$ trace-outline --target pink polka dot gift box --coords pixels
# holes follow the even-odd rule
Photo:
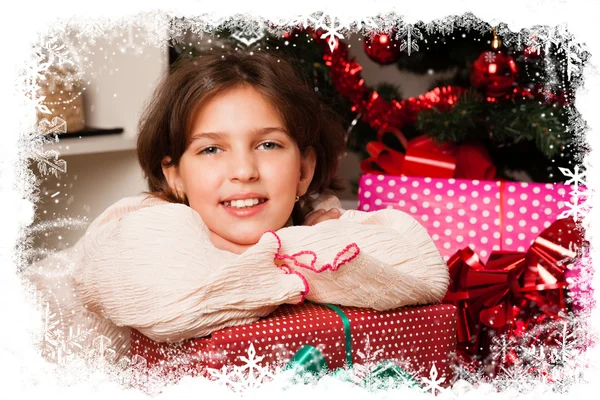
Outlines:
[[[552,224],[561,213],[572,189],[569,185],[520,182],[453,179],[365,174],[360,179],[358,193],[358,209],[362,211],[370,211],[388,208],[398,209],[409,214],[419,221],[428,231],[446,261],[457,251],[468,246],[478,254],[481,260],[486,260],[493,251],[526,251],[541,232]]]
[[[214,372],[229,368],[246,367],[251,357],[261,369],[271,366],[285,367],[306,344],[319,350],[326,362],[326,370],[333,371],[357,364],[371,368],[380,361],[393,362],[417,380],[421,377],[428,377],[434,364],[439,376],[445,376],[447,383],[451,374],[451,353],[456,349],[456,306],[447,304],[409,307],[383,312],[359,308],[317,304],[307,301],[300,305],[283,305],[270,315],[250,324],[232,327],[218,331],[207,337],[186,340],[175,344],[159,343],[153,341],[133,329],[131,337],[131,359],[143,360],[147,368],[158,367],[163,371],[179,371],[191,375],[214,376]]]

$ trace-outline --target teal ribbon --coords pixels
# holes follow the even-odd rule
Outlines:
[[[393,362],[388,360],[384,360],[376,364],[360,382],[355,381],[352,376],[346,369],[340,368],[333,372],[332,376],[343,381],[357,383],[361,386],[372,390],[385,389],[400,385],[422,388],[421,384],[413,377]],[[324,356],[319,350],[312,346],[308,345],[304,345],[296,352],[285,368],[294,370],[295,374],[294,381],[308,382],[306,378],[322,376],[329,372],[328,365]]]
[[[322,353],[316,348],[310,345],[303,345],[294,355],[287,364],[285,369],[293,369],[300,373],[309,373],[313,375],[319,375],[327,372],[329,368],[326,360]]]
[[[345,340],[345,345],[346,365],[348,368],[352,366],[352,354],[351,333],[351,329],[349,320],[345,313],[338,307],[334,305],[330,304],[324,304],[333,310],[339,315],[342,320],[344,332]]]
[[[386,360],[377,363],[375,366],[360,383],[361,386],[376,389],[381,389],[388,388],[392,385],[405,385],[422,387],[418,381],[392,361]],[[323,354],[316,347],[309,345],[303,345],[294,355],[287,364],[285,369],[292,369],[296,371],[298,376],[306,376],[307,373],[313,376],[318,376],[326,374],[329,370],[327,362]],[[346,368],[352,367],[351,329],[349,320],[345,313],[337,306],[330,304],[325,305],[334,310],[342,319],[344,330],[345,340]],[[351,376],[345,368],[339,368],[333,372],[333,376],[341,380],[354,382]]]

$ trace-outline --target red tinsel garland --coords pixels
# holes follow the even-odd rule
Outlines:
[[[401,129],[406,124],[410,124],[416,121],[418,113],[426,109],[437,107],[441,112],[450,108],[456,103],[459,95],[466,89],[450,86],[437,88],[416,98],[412,97],[400,102],[394,100],[390,102],[382,98],[378,93],[367,86],[360,72],[362,68],[360,64],[348,57],[348,49],[346,44],[338,41],[337,45],[332,53],[328,47],[324,46],[323,60],[330,69],[330,75],[336,91],[352,103],[352,111],[362,115],[362,120],[375,129],[391,126]],[[319,33],[313,33],[314,40],[321,41]]]
[[[394,127],[399,129],[416,122],[419,113],[427,109],[436,108],[442,112],[450,109],[455,105],[459,97],[466,89],[453,86],[439,87],[417,97],[412,97],[399,102],[395,100],[387,101],[367,85],[361,75],[362,66],[349,56],[348,48],[345,43],[335,38],[336,42],[332,52],[326,40],[321,39],[321,31],[311,31],[312,38],[322,47],[324,63],[329,67],[330,77],[337,92],[352,103],[352,111],[360,114],[362,120],[376,130],[388,127]],[[557,96],[538,90],[532,91],[520,85],[512,91],[513,96],[521,96],[525,98],[542,100],[550,104],[558,101],[562,105],[566,104],[565,96],[561,94]]]

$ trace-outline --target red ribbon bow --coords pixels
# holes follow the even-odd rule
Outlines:
[[[491,328],[500,333],[519,334],[527,325],[522,323],[524,319],[533,318],[536,312],[542,312],[545,318],[559,318],[558,311],[566,309],[565,293],[564,289],[568,286],[564,278],[567,264],[572,263],[576,255],[576,249],[582,245],[582,236],[576,229],[573,220],[560,219],[544,231],[535,241],[526,253],[518,252],[493,252],[485,266],[469,247],[460,250],[451,257],[448,262],[451,279],[451,283],[443,302],[457,305],[458,315],[457,321],[458,349],[468,354],[484,356],[489,350],[489,346],[482,343],[484,339],[482,333],[484,329]]]
[[[423,176],[439,178],[454,178],[491,180],[495,178],[496,170],[484,146],[478,143],[466,143],[458,146],[452,143],[446,142],[439,144],[424,134],[408,141],[401,131],[393,127],[387,126],[378,131],[378,140],[367,143],[367,152],[371,156],[361,162],[361,169],[363,173],[384,173],[390,175]],[[400,152],[390,148],[382,142],[383,136],[392,133],[401,143],[406,153]]]

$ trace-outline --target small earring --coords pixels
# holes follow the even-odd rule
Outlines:
[[[182,193],[183,191],[183,186],[180,184],[178,184],[176,185],[177,189],[175,194],[178,200],[183,202],[185,194],[184,193],[182,197],[181,191]]]
[[[298,202],[299,201],[299,197],[300,196],[296,195],[295,200],[295,202]]]

